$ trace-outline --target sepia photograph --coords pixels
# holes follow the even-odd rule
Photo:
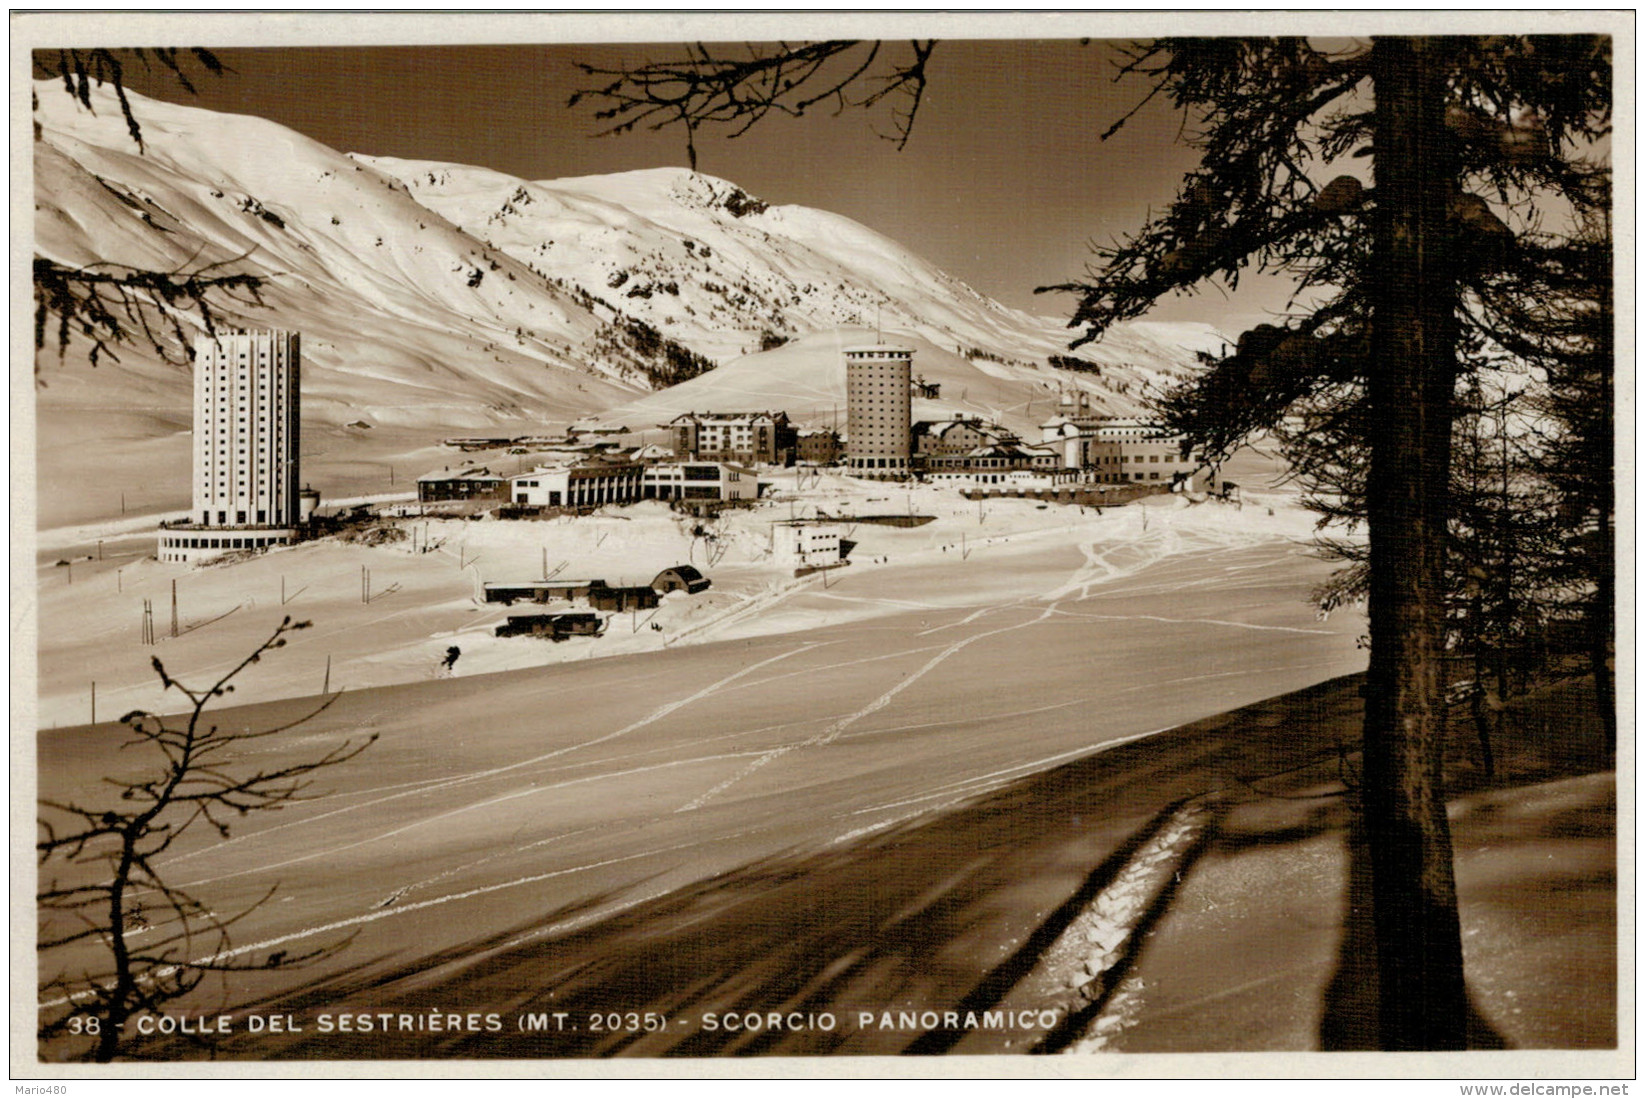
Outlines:
[[[1633,305],[1632,12],[1215,16],[1132,15],[16,15],[12,19],[12,1076],[38,1079],[198,1069],[220,1075],[624,1074],[753,1075],[1561,1078],[1623,1094],[1634,1075],[1632,404]]]

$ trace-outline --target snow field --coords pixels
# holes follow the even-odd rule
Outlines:
[[[1283,502],[1274,510],[1164,498],[1125,508],[1086,509],[1011,499],[971,502],[944,488],[890,486],[784,470],[761,505],[703,522],[648,502],[544,521],[391,520],[404,540],[371,546],[323,540],[228,564],[193,569],[139,558],[143,520],[131,519],[41,532],[39,720],[43,728],[89,719],[91,682],[96,680],[98,720],[168,705],[148,664],[154,654],[187,681],[225,670],[287,614],[315,623],[278,659],[264,662],[236,684],[236,698],[253,701],[424,680],[437,676],[448,645],[462,650],[453,673],[460,677],[710,641],[810,630],[916,608],[986,607],[1002,600],[1054,601],[1115,580],[1173,555],[1303,535],[1308,519]],[[694,563],[714,583],[696,596],[673,593],[656,610],[611,616],[604,636],[558,642],[493,636],[508,615],[556,608],[480,603],[481,583],[555,578],[646,585],[664,567]],[[857,544],[848,566],[799,578],[771,552],[772,524],[794,517],[828,521]],[[52,547],[84,546],[96,539],[119,540],[123,553],[55,567]],[[857,521],[860,516],[911,514],[935,517],[922,527],[900,528]],[[156,646],[140,644],[144,599],[152,606]],[[170,637],[171,582],[177,582],[180,637]],[[790,496],[801,476],[807,477],[804,498]]]
[[[1351,636],[1311,637],[1289,546],[1275,538],[1229,539],[1211,505],[1158,507],[1142,532],[1139,508],[1106,509],[1102,516],[993,500],[979,518],[973,504],[914,489],[914,510],[938,519],[909,530],[859,523],[860,552],[886,562],[851,566],[779,600],[830,624],[795,635],[728,637],[709,625],[699,643],[485,679],[419,682],[350,692],[276,751],[305,751],[370,732],[382,734],[368,766],[341,768],[293,812],[245,822],[228,840],[203,835],[168,858],[167,874],[227,906],[279,880],[282,891],[235,938],[251,952],[360,931],[350,955],[390,965],[481,941],[527,944],[651,902],[671,890],[788,850],[843,851],[1071,760],[1177,722],[1353,667]],[[396,626],[427,637],[441,619],[463,622],[467,552],[539,572],[542,547],[530,534],[556,524],[449,523],[446,543],[430,523],[431,554],[412,554],[409,544],[313,546],[188,575],[212,578],[241,600],[278,601],[279,558],[317,550],[329,563],[288,607],[313,599],[352,616],[327,635],[328,617],[256,668],[247,685],[275,697],[283,677],[314,694],[325,649],[334,652],[333,679],[364,674],[342,651],[351,635],[384,650]],[[565,524],[568,570],[618,544],[636,560],[643,539],[682,538],[666,510],[639,508]],[[42,774],[49,787],[98,783],[108,728],[42,733]],[[791,583],[761,568],[759,521],[787,517],[787,501],[725,519],[726,565],[744,569],[741,598]],[[825,512],[896,515],[895,489],[832,479],[818,489]],[[1133,566],[1107,585],[1070,585],[1107,527],[1119,542],[1142,539]],[[185,633],[178,646],[220,635],[203,653],[226,653],[245,609]],[[304,699],[261,710],[222,710],[219,720],[253,723],[311,707]],[[360,562],[395,593],[359,604]],[[1176,578],[1185,594],[1166,616],[1148,589]],[[973,524],[983,541],[967,559],[942,550]],[[271,980],[249,975],[242,995],[272,994]],[[207,611],[197,590],[185,606],[185,627]],[[1195,585],[1238,565],[1233,584]],[[1246,627],[1293,624],[1298,632]],[[363,997],[385,1007],[387,991]],[[924,989],[922,969],[905,976]]]

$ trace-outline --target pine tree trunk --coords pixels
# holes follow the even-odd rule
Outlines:
[[[1375,82],[1375,217],[1372,291],[1372,365],[1369,390],[1373,419],[1367,500],[1370,536],[1369,614],[1371,643],[1364,736],[1363,806],[1371,856],[1383,1047],[1392,1050],[1463,1048],[1468,1009],[1442,771],[1446,718],[1441,671],[1444,637],[1444,560],[1453,391],[1456,369],[1455,279],[1449,272],[1447,209],[1452,179],[1444,143],[1445,73],[1438,40],[1383,38],[1374,43],[1372,69]]]
[[[1596,591],[1587,615],[1588,654],[1594,686],[1595,700],[1602,724],[1605,749],[1614,760],[1617,744],[1617,706],[1613,673],[1609,662],[1615,623],[1615,593],[1614,542],[1609,536],[1608,516],[1603,511],[1599,517],[1600,531],[1594,538],[1596,559],[1594,569]]]

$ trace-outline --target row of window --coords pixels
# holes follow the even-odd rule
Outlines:
[[[236,509],[234,523],[238,525],[244,525],[254,520],[248,520],[248,511],[243,509]],[[228,510],[220,509],[216,511],[217,517],[216,521],[217,525],[229,525]],[[266,509],[257,509],[254,522],[260,524],[268,522]],[[207,524],[211,523],[210,510],[201,510],[201,524]]]
[[[166,536],[161,544],[166,548],[191,549],[237,549],[256,548],[267,545],[283,543],[289,540],[288,534],[282,532],[273,534],[229,537],[225,536],[187,537]]]

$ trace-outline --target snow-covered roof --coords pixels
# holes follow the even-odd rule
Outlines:
[[[460,480],[503,480],[503,475],[494,473],[483,467],[472,467],[455,471],[448,470],[431,472],[417,477],[418,482],[425,482]]]
[[[765,418],[774,419],[785,414],[781,411],[697,411],[685,412],[675,417],[671,424],[686,420],[729,422]]]

